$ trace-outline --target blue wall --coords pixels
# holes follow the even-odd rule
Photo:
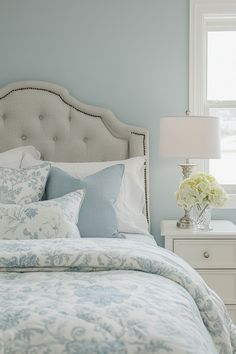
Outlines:
[[[68,88],[71,94],[85,102],[110,108],[123,121],[132,124],[147,127],[150,131],[151,159],[151,214],[153,235],[158,236],[161,218],[177,217],[180,213],[176,206],[173,194],[179,181],[180,173],[175,161],[161,160],[158,155],[159,117],[167,115],[183,114],[188,106],[188,0],[19,0],[0,0],[0,85],[19,80],[43,80],[55,82]]]

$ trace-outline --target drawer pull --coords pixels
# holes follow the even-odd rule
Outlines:
[[[204,257],[205,258],[209,258],[210,256],[211,255],[207,252],[205,252],[203,253]]]

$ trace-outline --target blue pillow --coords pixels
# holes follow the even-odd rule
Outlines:
[[[125,165],[119,164],[104,169],[94,174],[81,179],[74,178],[59,168],[51,167],[46,187],[46,199],[54,199],[79,189],[86,189],[85,198],[80,210],[78,225],[79,230],[82,237],[118,237],[118,228],[116,214],[114,205],[117,199],[119,193]]]

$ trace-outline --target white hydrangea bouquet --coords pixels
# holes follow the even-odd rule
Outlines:
[[[194,210],[193,218],[199,228],[205,228],[205,226],[209,226],[210,220],[210,216],[206,214],[206,212],[210,213],[210,207],[222,207],[227,203],[228,197],[226,193],[213,176],[203,173],[196,173],[190,177],[183,180],[179,187],[178,191],[175,194],[178,206],[183,208],[188,211]],[[209,225],[204,225],[201,227],[204,223]]]

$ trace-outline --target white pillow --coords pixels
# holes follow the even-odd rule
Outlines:
[[[41,200],[44,192],[47,179],[51,164],[47,163],[43,163],[29,168],[20,169],[16,169],[5,167],[0,167],[0,203],[9,204],[25,204],[35,202]]]
[[[61,169],[68,173],[75,178],[83,178],[95,173],[107,167],[119,164],[124,164],[125,169],[118,198],[115,206],[116,210],[118,225],[118,231],[126,233],[136,233],[149,234],[147,220],[145,214],[145,196],[144,173],[144,169],[145,157],[136,157],[125,160],[85,163],[67,163],[57,162],[59,163],[50,162],[51,165]],[[36,160],[26,153],[20,166],[25,167],[34,166],[40,162]]]
[[[72,238],[78,238],[80,235],[77,225],[80,208],[84,197],[84,190],[78,190],[62,197],[52,200],[33,203],[25,205],[13,204],[0,204],[0,239],[9,240],[36,239]]]
[[[0,153],[0,166],[2,167],[19,168],[21,164],[24,154],[26,154],[31,157],[36,159],[40,159],[41,155],[33,146],[24,146],[16,148]]]

